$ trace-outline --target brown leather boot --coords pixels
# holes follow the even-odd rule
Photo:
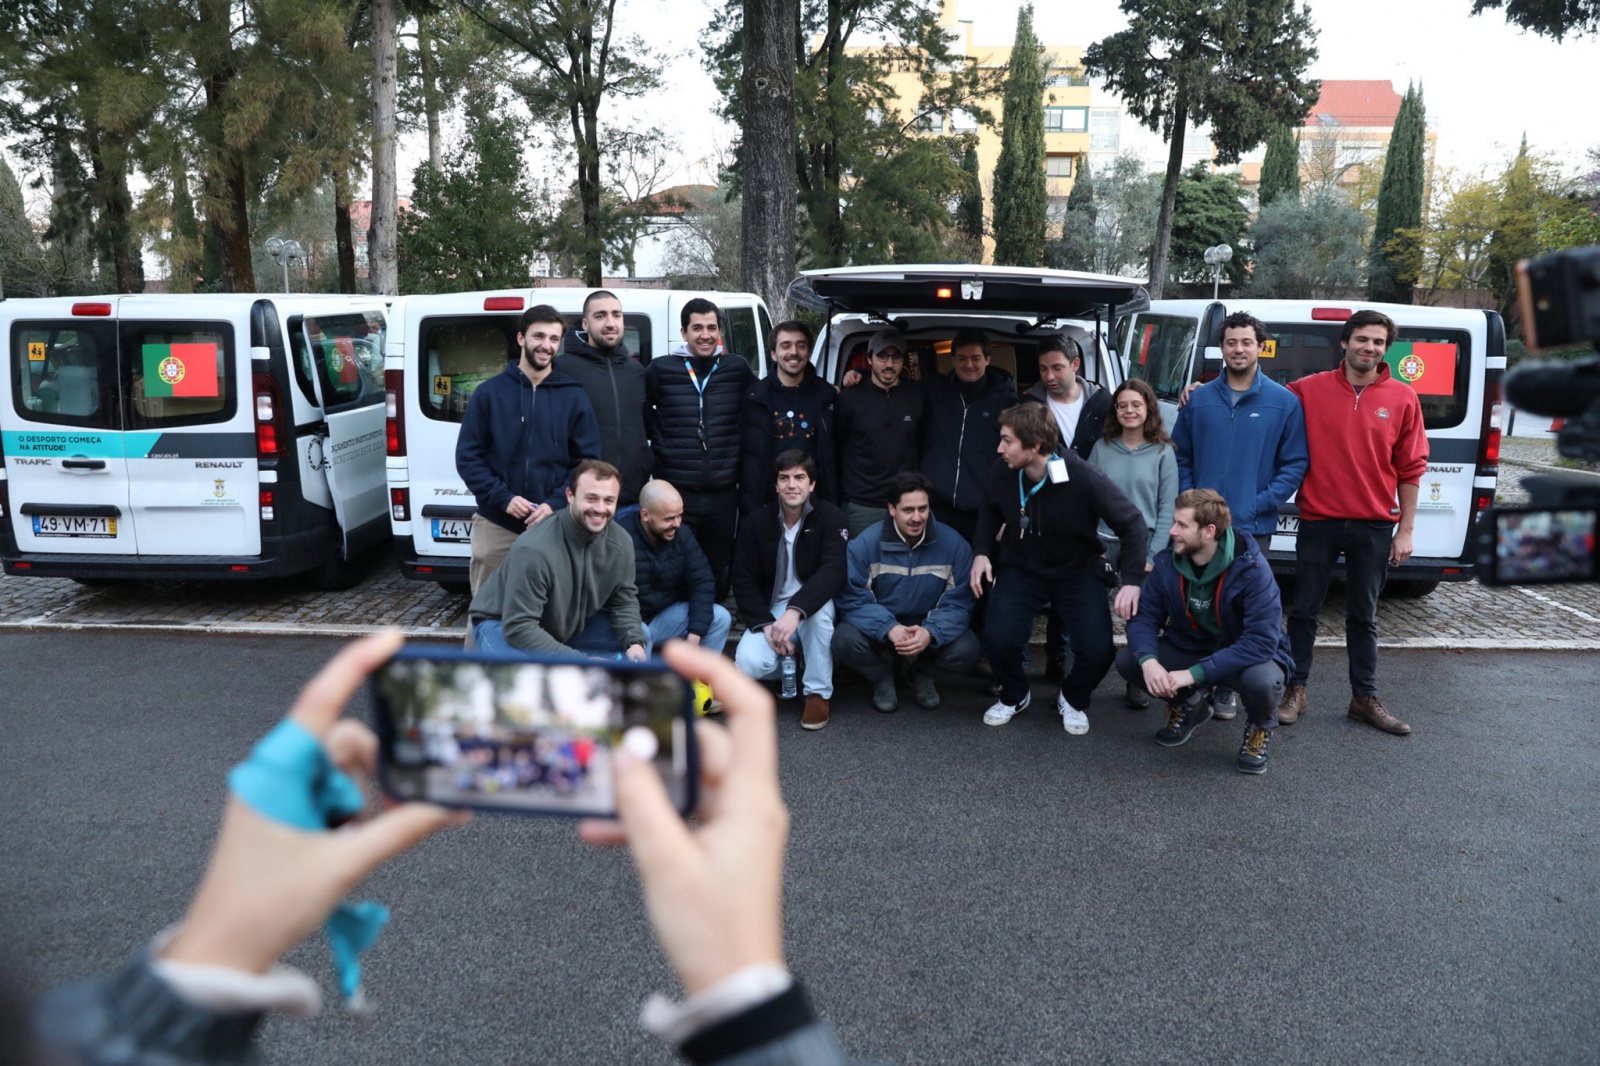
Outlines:
[[[1376,695],[1364,697],[1354,697],[1349,706],[1348,717],[1354,720],[1365,722],[1382,731],[1395,735],[1403,736],[1411,734],[1411,726],[1394,718]]]
[[[811,694],[806,697],[801,723],[803,729],[810,730],[820,730],[828,724],[830,711],[828,699],[816,694]]]
[[[1282,699],[1276,711],[1278,722],[1285,725],[1296,723],[1301,715],[1305,713],[1306,707],[1306,686],[1302,684],[1290,684],[1286,688]]]

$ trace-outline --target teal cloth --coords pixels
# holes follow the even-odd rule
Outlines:
[[[248,758],[230,771],[229,783],[232,793],[262,816],[307,832],[321,832],[358,814],[365,803],[359,787],[330,761],[319,740],[300,724],[286,718],[258,742]],[[388,908],[371,901],[339,904],[325,925],[341,990],[347,1004],[358,1010],[364,1002],[360,989],[360,954],[372,946],[389,918]]]

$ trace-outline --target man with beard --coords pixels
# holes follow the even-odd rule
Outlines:
[[[772,464],[778,456],[791,449],[799,449],[815,461],[820,475],[816,492],[823,499],[832,500],[836,476],[833,423],[837,390],[817,374],[810,362],[813,339],[809,327],[793,319],[774,326],[771,347],[773,370],[768,376],[752,385],[745,393],[740,490],[740,510],[745,516],[775,500]]]
[[[719,654],[724,648],[732,621],[728,610],[714,601],[715,583],[708,563],[692,532],[683,526],[683,499],[672,485],[658,478],[648,482],[641,491],[638,510],[617,520],[617,524],[629,534],[635,548],[635,578],[641,614],[647,632],[647,651],[657,655],[661,646],[671,639],[686,639]]]
[[[1232,528],[1228,504],[1211,489],[1190,489],[1177,496],[1169,550],[1158,553],[1143,587],[1138,613],[1127,624],[1128,645],[1117,655],[1116,667],[1125,680],[1168,702],[1167,723],[1153,738],[1164,747],[1180,746],[1213,712],[1202,691],[1207,685],[1225,685],[1241,694],[1249,722],[1235,765],[1241,773],[1265,773],[1276,709],[1294,662],[1283,626],[1281,600],[1273,574],[1255,539],[1246,531]]]
[[[888,326],[875,332],[869,342],[868,379],[844,390],[836,401],[835,417],[840,453],[841,492],[852,538],[882,519],[891,481],[899,473],[916,470],[926,418],[926,391],[919,382],[905,380],[905,371],[908,344],[900,330]]]
[[[1057,424],[1062,447],[1075,451],[1080,458],[1087,459],[1095,442],[1101,438],[1109,403],[1109,393],[1097,384],[1082,377],[1082,350],[1077,341],[1063,333],[1042,338],[1037,349],[1039,380],[1026,392],[1026,397],[1044,404]]]
[[[568,505],[553,517],[519,536],[501,567],[490,576],[468,607],[474,646],[478,651],[506,654],[530,652],[644,660],[646,638],[641,619],[635,577],[634,543],[613,521],[621,482],[616,468],[599,460],[583,460],[574,470],[566,494]]]
[[[641,488],[650,475],[651,457],[642,412],[645,408],[645,369],[630,352],[624,340],[624,319],[621,301],[610,291],[596,290],[585,299],[580,329],[567,336],[561,370],[578,381],[588,395],[598,421],[600,444],[599,457],[621,471],[620,506],[635,505]]]
[[[1269,539],[1276,529],[1278,508],[1295,492],[1307,472],[1309,457],[1303,408],[1295,394],[1260,371],[1258,361],[1267,336],[1263,322],[1243,311],[1228,315],[1223,324],[1224,374],[1194,390],[1179,412],[1172,433],[1178,467],[1180,492],[1200,487],[1217,491],[1227,503],[1234,529]],[[1231,689],[1219,685],[1212,691],[1216,718],[1227,721],[1235,717],[1237,701]],[[1283,718],[1284,724],[1294,723],[1293,713]]]
[[[474,392],[462,419],[456,453],[457,471],[476,499],[477,511],[472,522],[469,580],[474,595],[503,561],[517,537],[566,506],[565,487],[574,466],[582,460],[600,456],[600,440],[594,409],[578,382],[553,366],[566,328],[560,313],[548,305],[536,305],[523,312],[517,336],[520,357],[500,374],[481,383]]]
[[[978,330],[962,330],[952,341],[952,373],[934,377],[928,382],[929,418],[920,470],[931,480],[933,512],[938,521],[954,528],[968,542],[975,533],[988,475],[996,461],[1000,412],[1018,403],[1013,376],[989,362],[986,336]]]

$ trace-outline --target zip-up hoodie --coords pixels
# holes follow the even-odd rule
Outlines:
[[[509,530],[521,534],[524,524],[505,510],[515,495],[537,504],[546,503],[558,511],[566,506],[565,490],[572,470],[582,459],[600,457],[600,439],[593,407],[579,383],[554,367],[536,387],[513,361],[498,375],[481,383],[474,391],[461,423],[456,452],[456,470],[475,497],[479,514]]]
[[[921,470],[934,484],[934,502],[965,512],[976,512],[982,503],[987,478],[997,460],[1000,413],[1020,402],[1012,374],[991,364],[982,379],[968,386],[953,374],[935,376],[928,384],[929,422],[925,430]]]
[[[1202,574],[1214,583],[1208,617],[1196,618],[1189,589],[1196,573],[1186,559],[1179,562],[1169,549],[1155,555],[1154,566],[1143,587],[1138,612],[1127,624],[1128,645],[1139,663],[1157,655],[1157,637],[1163,635],[1174,648],[1194,653],[1211,653],[1192,668],[1197,682],[1218,681],[1259,663],[1274,661],[1290,673],[1295,668],[1288,638],[1283,626],[1281,598],[1271,570],[1256,541],[1247,532],[1229,529],[1232,556],[1218,576],[1209,565]]]
[[[946,646],[968,631],[974,600],[967,578],[971,571],[972,552],[955,528],[930,520],[920,543],[914,549],[902,539],[892,520],[887,518],[850,542],[847,552],[849,578],[837,598],[838,617],[879,641],[897,624],[916,624],[928,629],[935,646]]]
[[[1379,363],[1377,381],[1364,387],[1359,397],[1341,367],[1300,378],[1288,386],[1302,401],[1310,450],[1314,458],[1296,499],[1301,517],[1308,520],[1340,519],[1395,522],[1399,519],[1398,487],[1401,483],[1417,485],[1427,468],[1429,450],[1420,403],[1413,388],[1393,378],[1387,365]]]
[[[841,391],[835,405],[836,438],[839,445],[840,501],[881,508],[886,502],[890,483],[896,474],[917,469],[926,422],[926,389],[920,382],[901,380],[891,390],[884,390],[869,378]]]
[[[1110,405],[1110,392],[1094,382],[1078,377],[1083,393],[1083,405],[1072,441],[1063,443],[1082,458],[1088,459],[1095,442],[1103,437],[1105,418]],[[1049,392],[1041,379],[1027,391],[1024,398],[1045,404],[1049,408]]]
[[[500,619],[507,642],[517,649],[555,654],[580,654],[565,643],[579,634],[598,611],[606,609],[623,648],[645,643],[635,580],[634,544],[628,534],[612,520],[598,533],[589,532],[569,507],[521,534],[512,546],[503,565],[485,582],[469,606],[470,620]]]
[[[1234,394],[1224,375],[1196,389],[1177,417],[1172,434],[1177,453],[1181,491],[1202,487],[1217,491],[1229,505],[1234,527],[1260,535],[1274,532],[1278,509],[1299,487],[1309,465],[1304,412],[1296,395],[1258,369],[1250,389]]]
[[[600,458],[616,467],[621,475],[620,507],[636,504],[639,490],[650,477],[652,459],[645,428],[645,369],[622,342],[606,353],[591,346],[586,331],[577,330],[568,334],[557,367],[581,384],[591,400],[599,427]]]

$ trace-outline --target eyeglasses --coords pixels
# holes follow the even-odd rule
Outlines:
[[[1141,401],[1132,401],[1130,402],[1120,402],[1115,405],[1115,410],[1120,412],[1127,411],[1143,411],[1146,405]]]

